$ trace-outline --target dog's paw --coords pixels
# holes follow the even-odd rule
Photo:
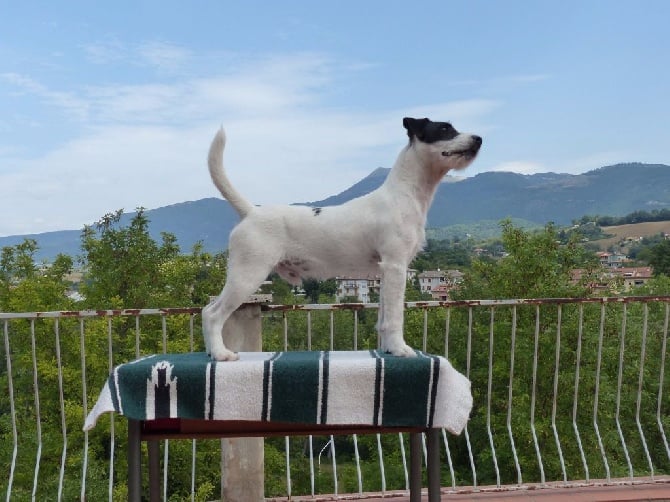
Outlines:
[[[221,362],[224,361],[235,361],[239,359],[239,354],[224,348],[220,350],[215,350],[209,353],[210,356],[213,360]]]
[[[402,357],[416,357],[417,355],[416,351],[408,345],[404,343],[400,343],[391,346],[383,347],[382,346],[382,350],[395,356]]]

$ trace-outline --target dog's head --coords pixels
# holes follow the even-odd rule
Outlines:
[[[460,133],[449,122],[434,122],[426,118],[418,119],[405,117],[403,121],[403,125],[407,131],[410,143],[416,149],[419,154],[433,165],[437,164],[444,173],[453,169],[462,169],[466,167],[474,160],[482,144],[482,138],[476,135]]]

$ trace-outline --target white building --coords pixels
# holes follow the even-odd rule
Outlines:
[[[362,278],[336,277],[337,288],[336,297],[336,301],[340,302],[343,298],[350,297],[356,298],[358,302],[369,303],[372,301],[371,294],[374,294],[374,299],[378,298],[381,282],[380,276],[374,276],[370,278]],[[417,271],[414,269],[407,269],[407,281],[413,280],[416,276]]]
[[[462,282],[464,274],[458,270],[454,269],[443,271],[438,269],[423,272],[418,274],[419,285],[421,293],[431,294],[435,300],[446,300],[448,296],[448,292],[452,289],[456,287]]]

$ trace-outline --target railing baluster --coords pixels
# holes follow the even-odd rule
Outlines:
[[[12,363],[9,336],[9,321],[5,319],[3,323],[4,331],[4,339],[6,362],[6,366],[8,385],[8,390],[10,406],[10,410],[12,429],[13,449],[7,488],[6,497],[7,502],[11,501],[13,482],[15,472],[18,449],[18,438],[16,416],[13,381],[12,370]]]
[[[308,438],[309,459],[310,477],[310,492],[312,497],[314,497],[316,493],[315,492],[315,471],[314,466],[313,443],[313,437],[311,434]]]
[[[552,416],[551,420],[552,424],[552,428],[556,444],[558,450],[560,463],[562,471],[564,483],[567,483],[567,475],[563,453],[556,425],[557,402],[558,398],[559,375],[561,338],[562,314],[562,306],[558,304],[557,321],[555,359],[554,387],[552,407]]]
[[[307,344],[308,350],[312,351],[312,322],[311,311],[307,311]]]
[[[594,400],[593,411],[593,420],[594,428],[597,438],[606,473],[606,478],[609,483],[610,481],[610,471],[598,424],[598,407],[599,399],[600,377],[602,362],[602,355],[604,332],[606,303],[602,303],[599,330],[598,346]]]
[[[400,450],[404,476],[405,480],[405,490],[409,490],[409,474],[407,462],[405,449],[403,435],[402,433],[398,433]]]
[[[518,458],[511,423],[512,413],[514,374],[515,352],[517,328],[517,308],[514,304],[512,311],[512,330],[511,337],[510,360],[509,385],[508,390],[508,399],[507,418],[506,422],[517,475],[517,482],[519,485],[523,484],[521,470]]]
[[[450,328],[451,312],[451,308],[447,307],[445,310],[445,326],[444,349],[444,355],[448,360],[449,354],[449,336]],[[443,428],[442,432],[444,443],[448,461],[452,484],[452,488],[455,489],[456,485],[456,480],[454,468],[445,430]]]
[[[444,350],[445,358],[449,359],[449,338],[450,326],[451,312],[451,308],[447,307],[445,317],[445,340],[444,344],[445,348]]]
[[[136,358],[139,358],[141,353],[140,344],[140,316],[136,314],[135,319],[135,352]]]
[[[530,425],[535,449],[539,467],[540,469],[540,481],[543,486],[546,482],[543,461],[540,449],[535,426],[535,411],[536,405],[537,375],[540,327],[540,306],[536,304],[534,339],[533,361],[532,378],[531,404]]]
[[[108,497],[110,501],[113,500],[114,476],[115,441],[115,423],[114,416],[113,413],[110,417],[110,461],[108,489]],[[113,343],[112,316],[107,316],[107,329],[108,351],[108,368],[110,375],[114,367],[113,358]]]
[[[286,470],[287,494],[290,499],[292,495],[292,489],[290,461],[290,444],[289,437],[285,435],[285,448]]]
[[[57,500],[62,500],[65,469],[67,454],[67,431],[65,411],[65,407],[63,379],[63,371],[61,355],[60,332],[60,319],[56,317],[54,327],[55,333],[56,357],[58,372],[58,382],[59,404],[61,419],[61,425],[62,439],[63,443],[59,473],[59,480]]]
[[[443,442],[445,447],[450,475],[451,479],[451,483],[452,489],[456,490],[456,480],[453,462],[448,442],[446,431],[445,429],[442,429]]]
[[[615,421],[620,440],[623,448],[629,472],[629,477],[632,481],[633,475],[633,469],[628,450],[623,434],[620,421],[620,413],[621,393],[623,377],[624,354],[627,319],[627,304],[624,302],[623,307],[622,320],[620,336],[620,343],[619,358],[616,402]]]
[[[88,399],[86,377],[86,349],[85,340],[84,319],[83,317],[79,319],[80,353],[82,379],[82,402],[83,412],[82,423],[88,414]],[[88,465],[89,437],[88,431],[84,431],[84,452],[82,466],[82,479],[80,496],[80,500],[86,500],[86,481]]]
[[[193,438],[191,448],[191,502],[195,502],[195,493],[196,489],[195,485],[196,481],[197,447],[197,441]],[[189,348],[190,352],[194,352],[194,347],[195,315],[191,314],[189,317]],[[139,333],[139,316],[136,317],[136,326],[137,330]]]
[[[466,361],[466,377],[469,378],[470,376],[471,352],[472,348],[473,311],[472,307],[468,307],[468,323],[467,338]],[[469,435],[468,426],[467,424],[463,432],[465,437],[473,479],[473,487],[477,488],[477,474],[474,459],[474,455]]]
[[[381,490],[382,494],[386,494],[386,485],[385,468],[383,458],[383,451],[381,443],[381,438],[380,434],[376,434],[377,450],[379,461],[380,472],[381,478]]]
[[[163,465],[163,500],[168,500],[169,458],[169,446],[170,442],[168,438],[163,441],[163,458],[164,456]],[[161,313],[161,321],[162,349],[164,354],[168,352],[167,322],[167,316]]]
[[[636,405],[636,418],[635,418],[637,426],[643,446],[645,454],[649,467],[651,479],[654,479],[654,469],[645,437],[642,428],[640,418],[640,414],[642,395],[646,349],[648,322],[648,304],[644,304],[643,311],[643,328],[641,344],[638,385]]]
[[[331,452],[331,460],[333,472],[334,492],[334,496],[335,494],[336,498],[339,493],[338,479],[337,472],[336,449],[335,444],[335,440],[333,435],[330,436]]]
[[[32,500],[36,499],[37,488],[38,482],[42,449],[42,430],[40,404],[37,363],[36,350],[36,346],[35,319],[31,319],[30,324],[30,331],[33,372],[33,386],[35,410],[37,442],[38,444],[35,463],[33,487],[32,494]]]
[[[492,391],[493,369],[494,339],[494,307],[490,307],[490,319],[489,342],[488,375],[487,404],[487,431],[493,459],[496,476],[496,486],[501,487],[500,475],[496,453],[491,426],[491,403]]]
[[[428,312],[427,308],[423,308],[423,318],[422,341],[422,348],[423,352],[427,352],[428,330]]]
[[[583,330],[583,317],[584,313],[583,304],[579,304],[579,313],[578,336],[576,353],[575,376],[572,422],[573,428],[577,441],[585,473],[585,479],[588,484],[589,481],[589,470],[580,435],[577,423],[577,413],[579,398],[579,386]]]
[[[665,314],[662,338],[661,361],[659,380],[659,386],[656,417],[658,426],[663,440],[668,458],[670,461],[670,449],[661,418],[662,416],[663,391],[664,375],[666,360],[667,341],[670,315],[670,303],[666,303],[665,308]]]
[[[359,323],[358,314],[358,310],[354,310],[353,312],[354,322],[353,344],[353,350],[358,350],[358,333]]]
[[[358,438],[356,434],[353,435],[354,450],[356,471],[357,475],[358,491],[359,495],[363,493],[363,485],[361,465],[360,459],[360,455],[358,445]]]

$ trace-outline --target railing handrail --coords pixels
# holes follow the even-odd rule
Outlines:
[[[670,302],[670,295],[649,295],[641,296],[580,297],[582,298],[562,297],[470,300],[440,300],[408,301],[404,302],[405,308],[467,307],[487,307],[521,305],[598,304],[610,304]],[[0,312],[0,320],[7,319],[17,319],[98,317],[119,316],[197,314],[201,313],[202,307],[162,307],[158,308],[93,309],[79,310],[16,312]],[[379,302],[347,302],[343,303],[320,303],[284,304],[260,303],[262,311],[271,311],[342,310],[378,309]]]

